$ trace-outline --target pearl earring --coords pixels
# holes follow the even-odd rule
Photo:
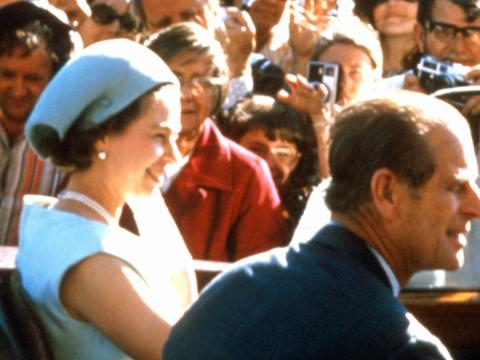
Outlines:
[[[97,154],[99,159],[103,161],[104,160],[106,159],[107,155],[105,151],[99,151]]]

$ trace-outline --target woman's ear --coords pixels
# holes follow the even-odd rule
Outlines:
[[[102,136],[102,137],[96,140],[94,144],[94,148],[96,153],[104,152],[105,154],[107,151],[107,145],[108,141],[106,136]]]
[[[401,203],[401,199],[400,198],[405,190],[406,184],[402,181],[389,169],[385,168],[381,168],[373,174],[370,184],[370,188],[372,196],[372,201],[379,212],[386,220],[390,220],[396,218],[398,214],[398,208]]]

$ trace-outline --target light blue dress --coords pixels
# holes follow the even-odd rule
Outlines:
[[[146,241],[116,226],[110,226],[67,212],[52,209],[51,206],[56,202],[55,198],[35,196],[35,201],[31,204],[25,203],[21,219],[19,251],[17,259],[17,267],[21,273],[23,285],[33,301],[34,307],[46,328],[56,359],[89,359],[104,360],[130,359],[123,352],[93,326],[87,322],[79,321],[71,317],[59,300],[60,287],[63,277],[70,268],[88,257],[100,252],[107,253],[122,259],[138,273],[152,290],[162,295],[160,300],[165,302],[165,308],[171,307],[177,296],[161,263],[161,257],[155,243]],[[142,333],[135,336],[141,337]]]

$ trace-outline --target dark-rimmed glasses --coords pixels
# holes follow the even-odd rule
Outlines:
[[[465,43],[469,47],[474,48],[478,48],[480,45],[480,27],[476,26],[458,27],[454,25],[438,21],[432,20],[427,20],[425,23],[425,28],[431,33],[440,41],[444,43],[453,42],[458,32],[461,34]]]
[[[93,4],[91,7],[91,17],[97,24],[104,25],[108,25],[117,20],[118,20],[121,28],[126,31],[130,33],[134,33],[138,32],[139,25],[133,15],[128,12],[122,14],[118,14],[116,10],[107,4],[100,3],[98,4]]]

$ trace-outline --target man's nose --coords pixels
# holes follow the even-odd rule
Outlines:
[[[463,211],[467,213],[472,217],[475,218],[480,218],[480,190],[477,184],[473,183],[469,188],[468,198],[465,202]]]
[[[21,77],[16,77],[13,82],[12,91],[13,95],[17,97],[20,97],[25,95],[28,91],[27,87],[23,78]]]
[[[457,32],[454,36],[454,38],[450,45],[450,47],[454,49],[458,52],[459,51],[465,51],[466,46],[465,44],[465,40],[463,35],[461,32]]]

